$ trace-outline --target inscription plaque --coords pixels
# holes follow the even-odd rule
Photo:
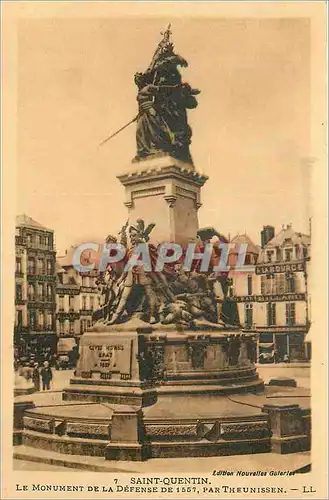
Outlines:
[[[93,374],[97,375],[102,380],[111,380],[115,374],[122,380],[130,380],[132,377],[131,369],[132,351],[132,340],[128,339],[110,338],[109,339],[95,338],[93,341],[80,346],[79,370],[82,377],[86,377],[87,374],[94,379]]]

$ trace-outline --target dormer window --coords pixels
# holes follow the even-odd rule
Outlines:
[[[252,263],[252,258],[251,254],[246,254],[245,259],[245,265],[251,265]]]
[[[291,261],[292,259],[292,255],[293,251],[290,247],[290,249],[285,249],[285,254],[284,252],[285,257],[285,261]]]
[[[273,262],[274,252],[272,249],[271,251],[267,251],[267,262],[269,263]]]

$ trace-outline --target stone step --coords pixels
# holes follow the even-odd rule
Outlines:
[[[305,469],[309,469],[311,462],[310,452],[295,453],[292,460],[291,455],[279,455],[271,453],[265,453],[253,455],[228,456],[216,457],[208,457],[196,458],[190,457],[188,461],[186,458],[159,459],[151,459],[145,462],[120,462],[106,461],[100,457],[90,457],[71,455],[65,455],[47,450],[37,449],[28,446],[23,445],[14,447],[13,459],[29,462],[64,467],[69,469],[82,470],[93,472],[107,472],[128,473],[132,474],[141,473],[167,473],[175,471],[175,473],[190,473],[197,472],[201,474],[216,470],[223,470],[236,471],[240,470],[247,471],[257,470],[266,471],[297,471]],[[36,469],[41,471],[40,464]]]
[[[117,465],[105,461],[106,458],[77,455],[67,455],[53,451],[36,448],[24,445],[14,447],[13,459],[45,464],[64,467],[81,470],[87,470],[91,472],[119,472],[124,473],[129,470],[120,467],[121,463]]]

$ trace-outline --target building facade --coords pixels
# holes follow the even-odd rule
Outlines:
[[[229,242],[235,246],[230,251],[228,259],[228,263],[230,268],[229,276],[232,281],[232,286],[230,290],[230,295],[237,303],[240,322],[244,329],[250,330],[254,328],[255,322],[255,308],[252,300],[243,300],[247,297],[251,297],[256,294],[258,285],[257,281],[257,277],[255,273],[255,267],[257,263],[260,247],[255,244],[246,233],[241,235],[237,235]],[[239,262],[240,256],[244,256],[243,261]]]
[[[257,358],[260,362],[285,361],[302,361],[309,357],[305,344],[305,337],[310,325],[310,296],[308,288],[308,277],[310,265],[310,256],[311,243],[310,236],[295,231],[289,224],[276,235],[274,227],[265,225],[261,233],[261,247],[257,247],[246,235],[239,235],[231,241],[237,243],[236,250],[230,251],[232,287],[231,296],[238,304],[240,322],[245,330],[254,331],[258,334]],[[243,268],[235,266],[239,245],[246,245],[246,259]]]
[[[309,329],[310,321],[308,280],[309,266],[311,255],[311,237],[296,231],[289,225],[282,228],[278,234],[274,236],[274,228],[265,227],[262,232],[262,247],[255,270],[258,280],[260,293],[257,304],[258,309],[256,326],[259,334],[259,346],[260,350],[268,344],[273,344],[279,360],[289,359],[291,361],[305,360],[305,337]]]
[[[92,317],[94,310],[99,309],[100,299],[96,282],[98,273],[97,270],[84,273],[78,272],[73,265],[73,255],[76,247],[71,247],[67,252],[65,256],[58,257],[56,273],[57,273],[56,295],[56,325],[59,341],[63,344],[60,339],[74,338],[78,345],[80,337],[88,328],[92,326]]]
[[[53,230],[46,228],[36,221],[24,214],[16,217],[15,251],[16,257],[15,266],[15,310],[14,345],[24,351],[29,350],[36,351],[50,347],[52,352],[56,351],[56,277],[55,271],[56,255]]]

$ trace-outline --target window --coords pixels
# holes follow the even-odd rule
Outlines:
[[[52,322],[53,324],[52,314],[47,314],[47,327],[50,331],[52,328]]]
[[[69,325],[69,333],[74,334],[74,321],[72,320],[70,320]]]
[[[261,277],[261,294],[264,295],[265,293],[265,282],[266,278],[263,274]]]
[[[270,250],[272,251],[267,251],[267,262],[269,263],[273,262],[274,251]]]
[[[276,323],[276,304],[274,303],[268,303],[267,306],[267,322],[268,326],[274,326]]]
[[[69,299],[69,309],[71,312],[74,311],[74,296],[70,296]]]
[[[37,244],[38,246],[42,246],[42,238],[39,234],[37,237]]]
[[[280,248],[277,248],[276,251],[276,260],[279,261],[282,259],[282,253]]]
[[[51,260],[47,260],[47,273],[48,275],[52,275],[53,273],[53,267],[52,262]]]
[[[59,296],[59,311],[64,311],[64,296]]]
[[[22,265],[21,258],[16,258],[16,273],[21,273],[22,271]]]
[[[265,276],[264,275],[264,279],[263,283],[261,280],[261,289],[263,290],[262,293],[265,294],[272,294],[275,287],[275,281],[273,276],[269,274]]]
[[[41,312],[39,312],[38,317],[38,326],[41,328],[45,327],[44,326],[44,314]]]
[[[22,284],[18,283],[16,283],[16,299],[18,300],[22,300]]]
[[[251,327],[253,324],[253,304],[245,304],[245,326],[247,327]]]
[[[33,258],[29,258],[28,261],[28,274],[35,274],[36,269],[35,264],[35,259]]]
[[[303,258],[307,258],[308,254],[307,248],[305,247],[304,246],[302,251],[303,255]]]
[[[295,303],[287,303],[286,306],[286,324],[289,325],[295,325],[296,323],[296,318]]]
[[[61,319],[59,322],[59,330],[60,334],[62,334],[63,335],[65,330],[64,323],[63,319],[62,321]]]
[[[52,286],[48,284],[47,287],[47,300],[50,301],[51,301],[53,297]]]
[[[285,252],[285,260],[287,261],[291,261],[292,259],[292,249],[286,249]]]
[[[252,255],[250,254],[246,254],[245,259],[245,265],[251,265],[252,263]]]
[[[89,286],[89,277],[85,276],[83,276],[82,279],[82,286],[87,287]]]
[[[27,244],[29,247],[32,246],[32,237],[29,233],[27,236]]]
[[[29,316],[29,323],[31,330],[33,330],[35,329],[36,321],[36,312],[34,311],[30,311]]]
[[[45,266],[44,268],[44,263],[43,259],[37,259],[37,273],[38,275],[42,275],[44,274]]]
[[[34,285],[30,284],[28,286],[28,300],[32,301],[35,300],[35,290]]]
[[[94,298],[92,295],[90,298],[90,308],[93,312],[94,308]]]
[[[252,276],[249,275],[247,278],[247,295],[252,295],[253,291],[252,282]]]
[[[43,284],[38,284],[37,286],[37,290],[38,298],[39,300],[43,300],[44,298],[44,289]]]
[[[86,310],[87,309],[86,304],[86,296],[82,296],[82,310]]]
[[[287,275],[286,278],[286,292],[289,293],[295,293],[295,280],[294,275]]]
[[[276,293],[280,294],[285,292],[285,278],[283,274],[277,274],[276,277],[275,282],[276,280]]]

